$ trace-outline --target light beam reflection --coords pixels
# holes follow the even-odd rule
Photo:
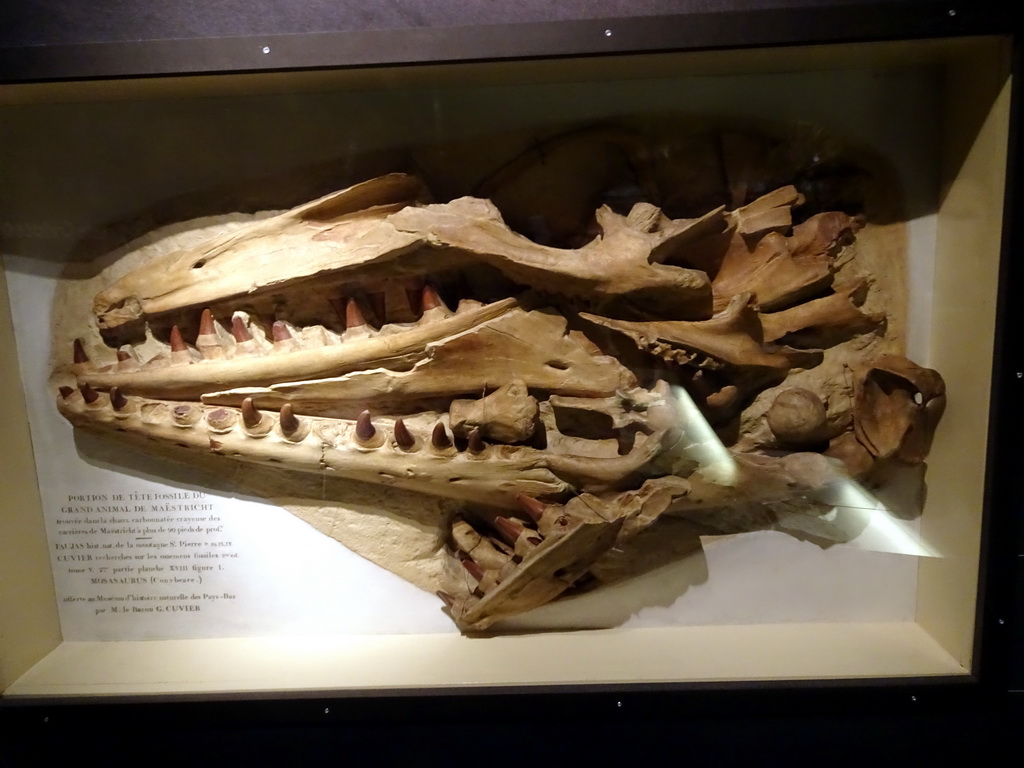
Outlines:
[[[940,553],[921,539],[914,521],[900,519],[879,499],[859,483],[848,477],[843,477],[805,496],[830,508],[825,514],[813,515],[803,511],[787,511],[778,507],[774,508],[778,518],[778,528],[787,532],[808,534],[865,550],[924,557],[941,557]],[[732,454],[719,438],[684,388],[673,385],[672,392],[681,420],[682,437],[674,449],[676,463],[688,460],[696,464],[702,476],[720,485],[733,486],[738,482],[738,468]]]

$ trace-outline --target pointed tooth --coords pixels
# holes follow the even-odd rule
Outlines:
[[[208,336],[216,334],[212,312],[210,308],[207,308],[202,311],[200,322],[198,336]]]
[[[95,403],[99,400],[99,395],[96,391],[92,389],[88,383],[82,382],[84,383],[79,384],[79,390],[81,393],[85,402],[90,405]]]
[[[73,362],[76,364],[84,364],[90,362],[88,355],[85,351],[83,343],[80,338],[75,338],[73,342]]]
[[[183,339],[179,328],[177,325],[173,325],[170,334],[170,338],[169,342],[172,353],[183,352],[187,352],[188,349]]]
[[[472,453],[477,454],[482,452],[485,450],[486,446],[479,428],[473,428],[468,435],[468,450]]]
[[[286,402],[281,408],[281,415],[278,422],[281,426],[282,435],[297,442],[305,437],[309,430],[308,425],[304,424],[295,414],[295,410],[292,406],[292,402]]]
[[[271,333],[273,344],[274,352],[289,352],[297,349],[297,342],[293,336],[287,324],[283,321],[276,321],[272,324]]]
[[[376,429],[373,424],[371,415],[368,410],[363,410],[359,416],[356,423],[355,432],[358,439],[365,442],[373,439],[376,434]]]
[[[201,314],[200,325],[195,344],[203,359],[223,359],[225,355],[218,336],[211,309],[205,308]]]
[[[192,360],[191,353],[184,341],[177,325],[173,325],[171,330],[169,342],[171,351],[171,359],[173,364],[192,364]]]
[[[495,517],[494,521],[494,527],[510,545],[514,545],[519,537],[525,529],[525,528],[520,522],[500,515]]]
[[[115,367],[118,372],[134,372],[139,369],[140,363],[134,349],[129,345],[124,345],[116,351],[117,362]]]
[[[441,308],[446,311],[450,311],[447,306],[441,298],[436,289],[429,283],[424,283],[421,293],[420,302],[423,313],[432,309]]]
[[[275,321],[272,326],[272,338],[275,343],[292,340],[293,338],[291,333],[287,326],[287,324],[282,321]]]
[[[532,518],[535,522],[539,522],[547,509],[548,505],[533,497],[521,493],[516,495],[515,499],[522,510]]]
[[[59,392],[62,399],[67,400],[70,395],[75,391],[73,387],[67,386],[59,386]]]
[[[438,421],[434,426],[431,437],[432,446],[438,449],[446,449],[452,447],[452,442],[443,422]]]
[[[254,429],[260,426],[263,417],[259,410],[255,407],[254,402],[252,397],[247,397],[242,401],[241,408],[243,423],[247,429]]]
[[[252,340],[252,336],[247,327],[243,319],[240,315],[234,315],[232,318],[232,335],[239,344]]]
[[[127,398],[123,395],[117,386],[112,386],[109,393],[111,405],[115,411],[121,411],[127,406],[128,402]]]
[[[448,609],[451,610],[455,607],[456,600],[453,596],[443,591],[439,590],[435,592],[436,596],[440,598],[445,604]]]
[[[297,431],[300,425],[298,418],[294,414],[293,406],[289,403],[286,403],[281,406],[280,413],[280,423],[283,431],[287,434],[292,434]]]
[[[354,298],[348,298],[345,308],[345,320],[346,330],[361,327],[368,324],[357,302]]]
[[[481,566],[468,556],[460,557],[460,562],[468,573],[478,582],[484,578],[485,572]]]
[[[416,442],[413,436],[409,431],[402,418],[398,418],[394,424],[394,435],[397,446],[404,450],[409,450],[413,448]]]

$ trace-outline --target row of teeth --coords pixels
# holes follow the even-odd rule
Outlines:
[[[306,439],[315,424],[320,438],[331,444],[337,442],[337,421],[317,421],[297,415],[290,403],[283,404],[276,418],[268,412],[257,409],[251,397],[244,398],[240,409],[185,403],[173,405],[159,401],[143,400],[124,395],[115,385],[106,396],[82,382],[77,389],[63,385],[59,390],[62,400],[68,401],[78,393],[87,408],[98,409],[109,405],[115,417],[126,418],[139,415],[146,421],[157,421],[168,416],[175,426],[186,428],[194,427],[204,420],[208,431],[215,434],[226,434],[239,425],[248,436],[258,438],[274,432],[288,442],[299,443]],[[419,451],[427,443],[434,452],[455,453],[460,447],[442,420],[436,422],[428,437],[417,436],[401,417],[397,417],[391,427],[391,444],[405,452]],[[374,421],[371,412],[364,410],[348,431],[355,444],[363,450],[374,450],[388,442],[388,435]],[[465,436],[465,451],[475,455],[483,453],[488,447],[479,428],[474,426]]]
[[[564,514],[562,505],[550,505],[536,498],[520,493],[515,499],[527,519],[497,515],[490,523],[490,532],[481,530],[460,517],[454,520],[451,532],[455,558],[476,584],[470,591],[473,597],[479,599],[498,586],[515,572],[521,562],[534,552],[551,534],[564,533],[569,529],[571,521],[568,515]],[[437,594],[451,611],[456,612],[463,608],[465,601],[439,590]]]
[[[722,367],[720,363],[709,355],[693,350],[688,350],[659,341],[648,341],[646,345],[647,351],[669,362],[701,368],[717,369]]]
[[[378,328],[376,317],[386,317],[382,302],[384,294],[373,294],[365,298],[353,296],[330,300],[343,329],[338,331],[319,325],[299,327],[285,320],[275,320],[268,331],[245,312],[239,311],[232,314],[229,331],[216,319],[209,307],[202,312],[198,334],[192,346],[186,343],[177,325],[171,328],[168,347],[144,362],[139,352],[130,344],[117,349],[117,363],[98,368],[93,364],[80,338],[73,341],[73,371],[79,374],[92,371],[132,373],[141,369],[185,365],[203,361],[286,353],[298,350],[341,344],[347,341],[400,332],[413,326],[449,317],[453,314],[433,287],[428,283],[423,285],[418,297],[419,317],[414,322],[381,324]],[[454,315],[482,306],[480,302],[470,299],[462,299]],[[412,313],[413,299],[411,293],[403,290],[400,294],[409,299],[407,309]],[[374,304],[382,304],[375,310],[367,308]]]

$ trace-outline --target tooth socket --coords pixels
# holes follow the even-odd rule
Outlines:
[[[200,407],[192,404],[183,403],[175,406],[171,410],[171,416],[175,425],[184,428],[193,426],[198,423],[202,416],[202,411]]]
[[[208,336],[198,336],[196,342],[196,347],[204,360],[221,359],[225,359],[225,352],[216,335],[213,334]]]
[[[225,408],[216,408],[206,413],[207,424],[210,430],[217,433],[224,433],[230,431],[234,426],[237,420],[237,414],[234,410]]]
[[[60,386],[58,391],[60,395],[63,400],[67,400],[74,392],[74,388],[67,386]]]

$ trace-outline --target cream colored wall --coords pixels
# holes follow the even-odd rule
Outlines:
[[[942,556],[920,562],[917,621],[968,668],[972,660],[986,463],[980,460],[986,452],[999,258],[1001,245],[1010,102],[1008,48],[1002,44],[976,47],[950,62],[947,68],[943,162],[938,219],[934,314],[929,365],[941,371],[947,384],[948,402],[929,460],[929,502],[922,520],[922,535]]]
[[[0,401],[3,405],[3,420],[0,432],[0,691],[5,689],[41,658],[58,646],[61,640],[48,552],[27,417],[18,366],[5,275],[0,268]]]

